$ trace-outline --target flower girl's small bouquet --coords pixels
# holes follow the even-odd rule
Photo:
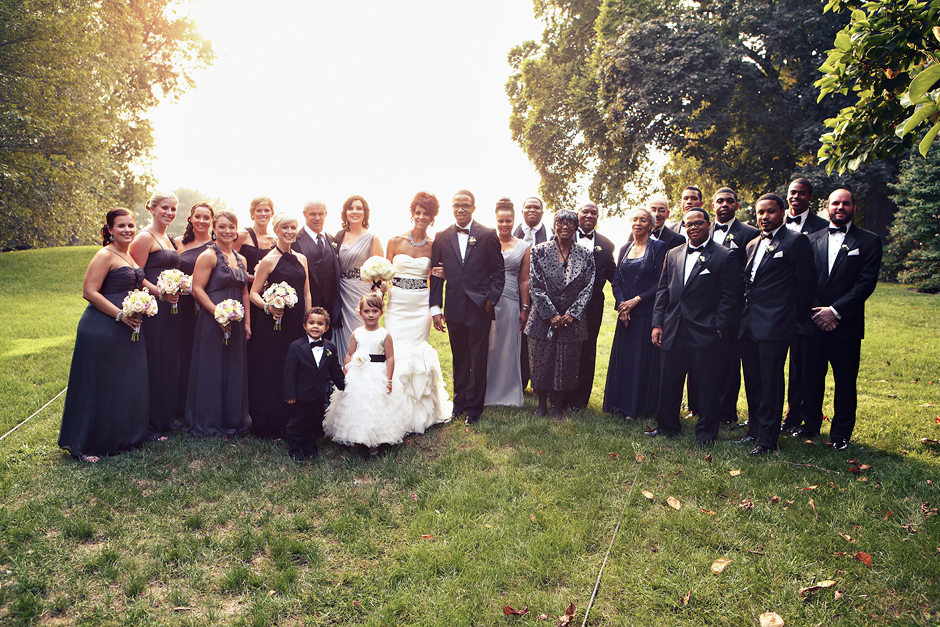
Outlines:
[[[298,297],[295,289],[286,282],[281,282],[270,285],[262,294],[262,298],[267,306],[283,309],[294,307],[298,301]],[[275,330],[281,330],[281,318],[279,317],[275,323]]]
[[[129,291],[122,304],[122,312],[123,316],[144,315],[151,317],[157,314],[158,310],[158,304],[155,298],[149,293],[149,289],[145,288],[142,289]],[[140,324],[132,332],[131,341],[139,341],[139,332]]]
[[[382,280],[389,281],[393,279],[395,275],[395,271],[391,263],[386,258],[378,256],[372,256],[365,261],[360,270],[360,279],[366,282],[372,282],[374,289],[381,289],[381,284]]]
[[[224,344],[228,345],[231,334],[231,322],[239,322],[243,320],[244,316],[244,306],[239,300],[231,299],[226,299],[217,304],[214,313],[214,317],[217,322],[227,328],[224,332]]]
[[[165,269],[159,275],[156,284],[157,288],[164,294],[190,294],[192,277],[187,275],[178,269]],[[171,309],[171,314],[177,314],[178,310],[177,303],[173,303]],[[185,288],[188,279],[189,288]]]

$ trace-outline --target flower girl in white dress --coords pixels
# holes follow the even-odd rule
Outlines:
[[[353,331],[345,360],[346,390],[335,390],[323,424],[325,433],[338,443],[350,446],[365,445],[375,455],[380,445],[401,443],[404,436],[411,431],[410,418],[405,409],[400,391],[393,391],[394,353],[392,336],[378,324],[385,308],[382,293],[371,292],[361,297],[358,311],[365,324]]]

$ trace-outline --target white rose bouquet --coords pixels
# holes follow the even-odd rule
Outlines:
[[[143,288],[144,289],[130,291],[124,299],[122,303],[122,312],[123,316],[144,315],[151,317],[157,314],[158,310],[158,304],[155,298],[149,293],[149,289]],[[138,325],[132,333],[131,340],[138,341],[140,325]]]
[[[184,281],[188,276],[179,269],[165,269],[159,275],[156,284],[157,288],[164,294],[174,294],[189,293],[183,291]],[[177,314],[178,310],[177,303],[172,303],[171,314]],[[189,277],[189,284],[191,290],[191,277]]]
[[[298,297],[296,291],[291,285],[285,282],[271,284],[263,293],[262,298],[267,306],[283,309],[292,307],[296,305],[298,301]],[[277,316],[275,323],[275,330],[281,330],[281,316]]]
[[[393,279],[395,275],[395,271],[391,263],[386,258],[378,256],[372,256],[365,261],[360,270],[360,279],[366,282],[372,282],[374,289],[381,289],[381,280],[389,281]]]
[[[244,306],[239,300],[231,299],[226,299],[217,304],[214,313],[215,321],[227,328],[224,332],[224,344],[228,345],[231,332],[230,322],[239,322],[244,319]]]

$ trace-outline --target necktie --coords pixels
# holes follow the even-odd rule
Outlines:
[[[530,244],[534,242],[535,230],[531,228],[525,227],[524,241],[528,242]]]
[[[760,237],[763,239],[772,239],[773,235],[773,233],[772,232],[762,231]]]
[[[847,225],[843,225],[839,227],[835,227],[829,226],[828,231],[830,235],[835,233],[840,232],[844,234],[847,232]]]
[[[315,244],[318,250],[318,251],[322,252],[323,243],[322,240],[322,235],[318,233],[315,239]]]
[[[469,228],[462,228],[458,227],[457,230],[458,233],[461,233],[469,235],[470,233]]]
[[[720,231],[727,232],[729,228],[729,225],[725,224],[717,223],[715,225],[715,229]]]
[[[786,219],[787,224],[795,223],[800,226],[802,220],[802,216],[798,216],[794,217],[788,216]]]
[[[688,247],[687,250],[687,254],[700,253],[701,253],[704,247],[705,246],[701,246],[697,247]]]

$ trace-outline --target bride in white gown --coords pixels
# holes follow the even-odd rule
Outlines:
[[[431,324],[428,281],[430,270],[431,241],[426,232],[438,212],[439,204],[435,196],[419,191],[411,205],[414,228],[405,235],[393,237],[388,243],[387,255],[397,273],[388,288],[388,303],[385,314],[385,326],[395,341],[395,357],[394,384],[403,392],[411,414],[411,432],[422,433],[431,425],[449,420],[452,412],[452,403],[448,398],[437,353],[428,342]]]

